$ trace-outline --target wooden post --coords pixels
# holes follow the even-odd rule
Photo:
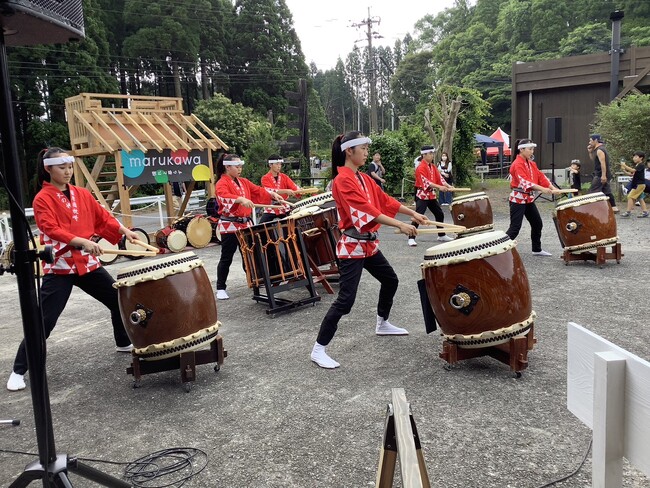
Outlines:
[[[624,452],[625,380],[626,358],[612,351],[594,353],[594,403],[593,436],[592,485],[595,488],[617,488],[622,487],[623,475],[622,468]]]
[[[121,220],[124,226],[128,228],[133,226],[129,192],[125,185],[123,165],[120,150],[114,152],[116,172],[116,179],[118,187],[118,191],[120,199],[120,203],[123,216]]]

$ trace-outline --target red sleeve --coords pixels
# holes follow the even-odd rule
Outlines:
[[[260,186],[254,184],[248,180],[244,178],[239,178],[240,182],[242,182],[246,185],[251,196],[251,200],[255,203],[260,204],[269,204],[272,202],[272,198],[266,189]]]
[[[298,187],[291,178],[287,175],[286,174],[282,173],[283,182],[285,187],[286,188],[294,191],[299,189]]]
[[[426,175],[426,162],[421,161],[416,169],[415,174],[415,186],[419,188],[426,189],[428,186]]]
[[[53,239],[61,242],[68,243],[76,236],[68,230],[62,226],[60,220],[56,214],[55,210],[54,201],[46,196],[39,192],[36,196],[33,202],[33,207],[36,224],[41,233],[46,235]]]
[[[262,176],[261,181],[261,186],[265,188],[272,189],[276,188],[275,187],[275,183],[272,174],[269,172]]]

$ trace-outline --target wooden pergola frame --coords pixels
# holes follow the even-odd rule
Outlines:
[[[71,146],[71,154],[75,156],[75,183],[92,191],[98,201],[110,211],[120,209],[126,226],[132,226],[130,197],[139,186],[126,186],[120,152],[138,150],[145,152],[152,150],[160,152],[166,149],[176,151],[180,149],[190,150],[207,150],[211,178],[206,190],[207,197],[214,197],[214,170],[212,162],[212,151],[227,150],[228,146],[205,124],[194,114],[184,115],[181,98],[86,93],[65,99]],[[183,214],[195,184],[193,180],[188,186],[185,197],[178,212],[174,214],[171,184],[164,185],[164,190],[168,222]],[[97,156],[92,169],[88,170],[82,158]],[[113,210],[110,203],[119,197],[119,205]],[[111,156],[115,165],[115,170],[110,169]],[[110,188],[102,190],[102,185]],[[101,182],[100,178],[109,179]]]

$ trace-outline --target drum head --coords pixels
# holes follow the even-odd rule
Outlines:
[[[186,247],[188,242],[186,234],[182,231],[178,230],[172,230],[167,237],[167,247],[170,251],[174,252],[178,252],[182,251]]]
[[[488,198],[485,192],[476,192],[478,193],[467,194],[462,196],[456,197],[454,197],[452,202],[451,205],[452,205],[460,203],[473,201]]]
[[[466,237],[432,247],[426,250],[423,266],[441,266],[480,259],[493,255],[504,253],[516,246],[516,242],[512,240],[502,231],[492,231]]]
[[[113,262],[118,258],[118,254],[108,254],[104,253],[98,257],[99,260],[104,266]],[[104,238],[99,238],[95,241],[104,249],[110,249],[119,250],[119,244],[112,244]]]
[[[208,245],[212,238],[212,227],[209,221],[204,216],[196,216],[191,220],[187,226],[186,232],[187,240],[191,246],[198,248],[202,248]]]

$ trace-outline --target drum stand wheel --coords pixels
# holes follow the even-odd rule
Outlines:
[[[562,256],[566,266],[568,266],[569,262],[576,261],[594,261],[601,269],[607,260],[616,260],[616,264],[620,264],[621,259],[624,255],[622,252],[621,244],[617,242],[611,246],[610,252],[607,252],[607,246],[599,246],[591,250],[580,253],[575,253],[565,249]]]
[[[165,371],[175,370],[179,370],[181,377],[181,381],[186,392],[190,392],[192,383],[196,378],[196,366],[204,364],[215,363],[213,371],[218,372],[224,360],[227,356],[227,352],[223,347],[223,340],[220,335],[216,335],[216,337],[209,343],[210,349],[194,350],[180,353],[179,355],[159,360],[149,361],[142,360],[135,354],[133,354],[133,360],[130,367],[126,368],[126,373],[134,376],[133,388],[139,388],[142,376],[147,374]]]
[[[521,378],[521,371],[528,367],[528,351],[532,350],[537,340],[534,336],[534,324],[531,325],[526,335],[510,338],[508,342],[491,346],[479,348],[463,348],[454,343],[447,340],[442,341],[443,351],[439,353],[439,357],[448,362],[444,367],[448,371],[452,370],[455,364],[462,360],[485,356],[489,356],[509,366],[512,373],[515,378]]]

